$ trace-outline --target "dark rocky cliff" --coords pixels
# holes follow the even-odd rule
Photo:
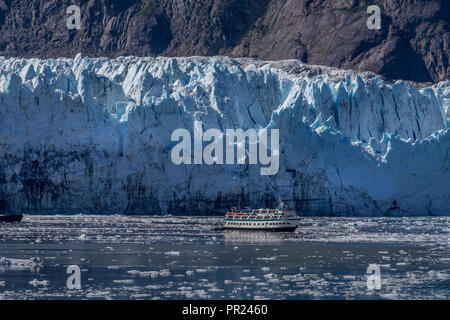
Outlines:
[[[115,57],[121,55],[154,56],[226,55],[274,60],[295,58],[307,63],[372,71],[391,79],[404,79],[424,82],[448,79],[450,72],[449,58],[450,28],[450,1],[444,0],[286,0],[131,0],[124,1],[104,0],[83,0],[79,1],[59,0],[0,0],[0,55],[47,58],[64,56],[72,57],[79,52],[86,55]],[[382,29],[370,30],[366,27],[367,7],[373,4],[380,5],[382,12]],[[81,6],[81,30],[70,30],[65,26],[68,15],[65,10],[73,3]]]

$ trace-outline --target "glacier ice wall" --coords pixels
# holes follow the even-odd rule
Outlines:
[[[74,59],[0,59],[0,211],[36,213],[197,213],[210,214],[222,212],[233,205],[254,207],[275,206],[281,200],[305,215],[450,215],[450,140],[449,125],[450,85],[448,81],[420,90],[406,82],[387,83],[373,74],[303,65],[292,61],[263,63],[249,59],[231,59],[223,57],[157,58],[122,57],[115,59],[78,57]],[[280,170],[276,176],[261,176],[258,165],[173,165],[170,159],[171,134],[174,129],[185,128],[192,131],[194,120],[202,120],[205,129],[242,129],[271,127],[280,129]]]

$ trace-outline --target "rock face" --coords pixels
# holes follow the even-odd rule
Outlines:
[[[305,65],[296,60],[267,63],[251,59],[209,58],[84,58],[79,55],[74,59],[0,59],[0,210],[33,213],[91,212],[96,213],[222,213],[232,205],[254,207],[275,206],[282,200],[303,214],[330,215],[448,215],[450,199],[450,133],[449,129],[450,83],[446,81],[421,90],[402,80],[389,85],[374,74]],[[280,133],[280,165],[278,173],[272,176],[261,176],[259,165],[174,165],[169,154],[176,143],[170,140],[174,129],[185,128],[192,132],[195,120],[202,121],[204,129],[253,129],[278,128]]]
[[[70,15],[65,12],[71,1],[45,1],[0,0],[0,55],[43,58],[74,57],[79,51],[85,55],[115,57],[122,55],[151,56],[162,55],[166,56],[221,55],[258,58],[266,60],[297,59],[306,63],[363,71],[372,71],[389,79],[400,79],[424,82],[449,80],[450,70],[450,2],[446,0],[278,0],[200,0],[196,1],[176,0],[87,0],[81,1],[81,30],[69,30],[65,24]],[[369,16],[366,12],[368,5],[380,5],[382,15],[381,30],[369,30],[365,24]]]

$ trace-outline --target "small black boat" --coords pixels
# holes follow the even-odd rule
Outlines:
[[[0,214],[0,223],[3,222],[19,222],[22,220],[23,216],[22,214]]]

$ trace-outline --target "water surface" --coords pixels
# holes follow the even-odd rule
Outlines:
[[[0,299],[450,299],[450,217],[405,218],[304,218],[295,233],[278,233],[247,231],[227,231],[213,230],[223,221],[216,217],[162,217],[78,215],[74,216],[57,215],[53,216],[25,216],[21,224],[0,224],[0,274]],[[378,264],[381,272],[381,290],[370,290],[367,286],[367,269],[370,264]],[[69,276],[66,272],[69,265],[78,265],[81,270],[81,289],[69,290],[65,284]]]

